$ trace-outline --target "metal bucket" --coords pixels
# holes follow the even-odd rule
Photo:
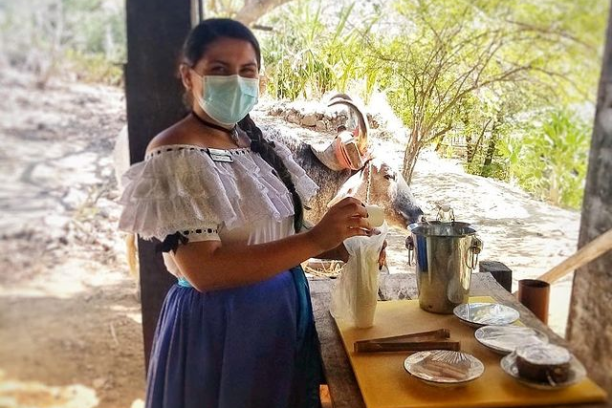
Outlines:
[[[411,233],[407,241],[407,246],[409,253],[409,264],[416,260],[416,269],[419,304],[422,309],[430,312],[448,314],[452,313],[455,306],[468,302],[471,274],[476,265],[483,243],[476,235],[476,230],[467,223],[459,222],[442,222],[437,221],[419,223],[410,225]]]

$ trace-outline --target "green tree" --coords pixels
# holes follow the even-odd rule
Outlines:
[[[316,99],[331,90],[345,92],[352,82],[361,81],[365,82],[365,99],[373,91],[376,83],[376,71],[370,68],[370,60],[363,46],[363,38],[368,36],[373,26],[381,16],[375,11],[365,14],[355,12],[355,1],[342,6],[330,6],[327,2],[320,0],[311,1],[295,0],[288,4],[278,13],[273,13],[261,20],[263,24],[275,28],[270,32],[264,32],[260,34],[266,66],[266,74],[270,79],[268,89],[274,97],[293,99],[299,98]],[[351,20],[359,21],[359,24],[351,24]]]
[[[562,23],[574,17],[564,15],[566,9],[551,11],[551,2],[529,1],[450,1],[398,0],[395,5],[398,15],[398,24],[408,28],[391,38],[381,39],[370,48],[386,63],[381,83],[396,111],[412,131],[405,150],[403,174],[409,181],[421,149],[438,140],[457,126],[462,104],[482,89],[502,90],[530,88],[537,93],[547,93],[546,98],[567,88],[566,82],[572,90],[563,97],[570,99],[578,96],[585,98],[593,84],[579,82],[571,69],[565,69],[570,54],[577,65],[582,65],[576,54],[584,56],[589,48],[573,34],[567,32]],[[555,20],[563,15],[563,20]]]
[[[508,179],[517,182],[520,186],[534,194],[539,198],[557,205],[573,208],[581,208],[588,158],[589,141],[592,127],[591,123],[573,113],[567,109],[549,110],[543,123],[533,122],[522,137],[508,135],[500,145],[500,151],[507,163],[509,171]]]
[[[4,15],[1,26],[3,43],[2,51],[12,65],[36,73],[36,84],[43,89],[51,77],[65,70],[76,73],[78,78],[89,80],[104,81],[116,84],[120,83],[122,76],[122,70],[117,64],[126,60],[125,7],[123,0],[35,0],[28,2],[20,2],[0,0],[0,12]]]

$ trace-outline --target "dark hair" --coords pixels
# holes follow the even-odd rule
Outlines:
[[[204,20],[191,30],[183,46],[182,53],[182,62],[193,68],[204,55],[208,46],[221,38],[228,38],[247,41],[252,45],[256,53],[258,68],[261,68],[261,50],[258,41],[250,29],[241,23],[235,20],[223,18],[213,18]]]
[[[258,68],[261,68],[261,51],[258,41],[250,29],[241,23],[230,19],[214,18],[205,20],[192,29],[184,44],[182,52],[182,62],[193,68],[204,55],[209,45],[222,38],[229,38],[243,40],[250,43],[255,51],[257,59]],[[262,157],[275,171],[277,175],[285,185],[292,195],[294,208],[294,227],[296,232],[300,231],[303,225],[303,210],[302,201],[296,189],[289,172],[283,161],[274,149],[274,143],[265,139],[261,130],[256,125],[248,114],[237,125],[246,132],[251,141],[251,149]]]

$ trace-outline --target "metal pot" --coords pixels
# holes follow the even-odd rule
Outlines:
[[[418,294],[420,307],[424,310],[435,313],[450,314],[457,305],[468,302],[471,276],[472,271],[476,266],[483,243],[476,235],[476,230],[467,223],[459,222],[442,222],[437,221],[417,223],[410,225],[411,233],[406,242],[409,253],[409,264],[416,260],[416,267]]]

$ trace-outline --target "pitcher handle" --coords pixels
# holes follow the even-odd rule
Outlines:
[[[406,239],[405,245],[408,250],[408,264],[409,266],[413,265],[414,255],[414,241],[412,236],[408,236]]]
[[[477,236],[473,236],[471,244],[468,251],[468,260],[467,265],[470,269],[474,270],[478,262],[478,258],[479,254],[482,250],[483,246],[483,241]]]

